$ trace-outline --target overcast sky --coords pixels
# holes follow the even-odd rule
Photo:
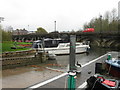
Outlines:
[[[110,11],[114,8],[118,9],[118,1],[120,0],[0,0],[0,17],[4,17],[6,19],[1,23],[4,27],[8,26],[12,26],[14,29],[14,30],[18,28],[18,29],[22,29],[24,28],[28,30],[33,31],[37,29],[38,27],[42,27],[48,31],[49,32],[55,31],[54,30],[54,21],[56,21],[57,29],[59,31],[69,31],[74,30],[76,31],[83,27],[83,24],[90,21],[93,17],[97,17],[101,14],[103,15],[106,11]]]

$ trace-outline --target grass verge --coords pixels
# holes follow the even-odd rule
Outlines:
[[[1,43],[0,42],[0,46],[2,46],[2,50],[0,50],[0,51],[5,52],[15,51],[28,50],[32,48],[28,47],[30,48],[19,46],[21,44],[25,45],[26,44],[31,44],[33,43],[21,42],[14,42],[10,41],[6,41]],[[17,49],[12,49],[11,47],[15,47]]]

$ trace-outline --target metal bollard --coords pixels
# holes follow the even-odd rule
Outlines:
[[[71,72],[67,73],[69,74],[68,79],[68,90],[75,90],[76,86],[76,78],[75,80],[76,76],[76,72],[69,71]]]
[[[108,54],[108,56],[107,60],[111,60],[112,58],[111,54]]]

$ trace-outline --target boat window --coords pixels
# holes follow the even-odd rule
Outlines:
[[[120,61],[116,62],[119,64],[120,64]]]
[[[41,43],[35,42],[34,42],[32,46],[32,48],[41,48]]]
[[[52,44],[56,44],[56,41],[54,40],[53,39]]]
[[[41,43],[37,43],[37,48],[42,48],[42,44]]]

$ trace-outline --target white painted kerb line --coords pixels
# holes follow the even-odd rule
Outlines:
[[[85,87],[87,84],[86,80],[83,84],[78,87],[79,88],[85,88]]]
[[[101,56],[87,63],[81,66],[84,67],[94,62],[107,55],[108,55],[108,53],[106,54]],[[86,80],[83,84],[78,87],[79,88],[85,88],[85,87],[87,84]]]
[[[103,55],[87,63],[81,66],[84,67],[94,62],[107,55],[106,53],[105,55]]]
[[[60,75],[48,80],[38,84],[30,87],[28,88],[37,88],[51,82],[64,76],[68,74],[69,73],[64,73]]]
[[[37,88],[51,82],[62,77],[67,75],[69,73],[64,73],[60,75],[45,81],[36,85],[29,87],[30,88]],[[84,67],[94,62],[107,55],[106,53],[105,55],[103,55],[99,57],[98,58],[91,61],[81,66]],[[83,84],[78,87],[79,88],[85,87],[86,83],[85,81]]]

